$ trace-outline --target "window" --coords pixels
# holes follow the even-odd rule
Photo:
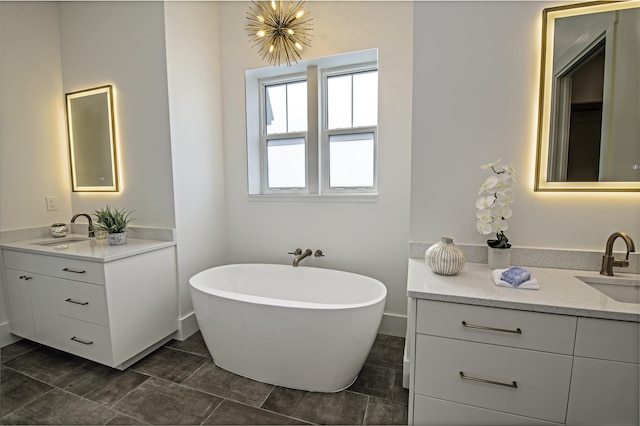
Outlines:
[[[323,187],[324,191],[343,191],[349,189],[361,190],[372,189],[376,187],[375,165],[378,97],[377,96],[377,70],[357,67],[325,72],[323,80],[326,90],[325,115],[323,137],[326,152],[324,159],[326,163],[325,174],[328,178]]]
[[[349,194],[377,192],[377,153],[378,89],[377,50],[366,51],[307,61],[288,67],[273,67],[250,70],[246,72],[247,130],[247,148],[250,194]]]
[[[277,82],[273,84],[263,82],[261,92],[265,96],[261,98],[262,112],[262,133],[261,137],[264,148],[264,167],[266,176],[265,188],[269,190],[298,189],[306,187],[306,173],[305,169],[306,159],[307,103],[307,85],[305,80],[282,83]]]

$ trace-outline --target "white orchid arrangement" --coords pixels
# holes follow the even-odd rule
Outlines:
[[[481,186],[479,190],[479,196],[476,200],[476,206],[477,210],[476,214],[477,220],[476,226],[478,231],[482,234],[487,234],[496,233],[496,239],[486,240],[489,246],[495,248],[510,248],[509,240],[504,233],[508,228],[507,220],[511,217],[512,211],[510,206],[513,200],[510,194],[515,185],[516,179],[516,172],[512,165],[505,166],[500,164],[501,159],[496,162],[487,164],[480,166],[484,170],[490,170],[494,173],[488,177]]]

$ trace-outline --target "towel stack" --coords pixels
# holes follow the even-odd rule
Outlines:
[[[517,266],[506,269],[497,269],[492,271],[494,283],[499,286],[526,289],[539,289],[539,285],[536,279],[531,279],[531,273],[527,270]]]

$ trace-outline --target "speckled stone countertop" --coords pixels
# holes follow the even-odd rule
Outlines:
[[[635,274],[616,273],[615,277],[603,277],[596,271],[527,267],[533,278],[537,279],[541,289],[533,290],[501,287],[494,284],[489,266],[482,263],[467,263],[461,272],[454,276],[443,276],[435,274],[423,259],[410,258],[408,265],[408,296],[415,298],[504,308],[547,313],[640,322],[640,304],[619,302],[605,295],[577,278],[577,276],[603,280],[621,278],[638,280],[639,276]]]
[[[55,239],[48,237],[0,244],[0,248],[30,253],[48,255],[104,263],[176,245],[175,241],[164,241],[127,238],[127,243],[123,245],[109,246],[106,240],[97,240],[93,238],[89,238],[84,234],[70,234],[63,238]],[[83,239],[80,241],[64,243],[71,239]],[[52,242],[52,245],[40,245],[38,244]]]

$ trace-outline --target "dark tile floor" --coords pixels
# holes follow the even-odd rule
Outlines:
[[[24,340],[1,349],[0,424],[83,424],[87,425],[110,424],[187,424],[191,425],[252,424],[407,424],[408,391],[402,388],[402,363],[404,339],[380,334],[356,382],[347,390],[331,394],[300,391],[260,383],[225,371],[213,363],[199,332],[182,342],[173,340],[123,372]]]

